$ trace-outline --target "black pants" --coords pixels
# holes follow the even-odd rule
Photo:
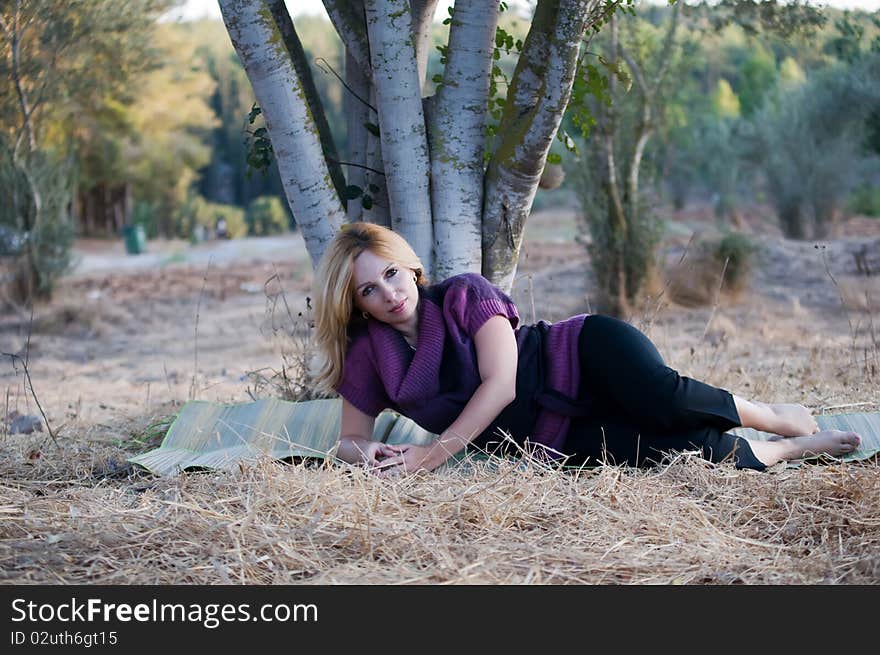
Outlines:
[[[586,317],[579,339],[581,378],[579,397],[589,399],[593,409],[588,417],[573,418],[563,451],[569,456],[568,465],[595,464],[602,462],[639,466],[659,462],[665,452],[700,449],[704,457],[714,462],[731,459],[738,468],[766,469],[755,456],[746,440],[724,431],[742,425],[730,392],[680,375],[666,364],[652,342],[636,328],[622,321],[601,314]]]

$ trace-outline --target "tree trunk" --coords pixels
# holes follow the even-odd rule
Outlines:
[[[369,131],[367,137],[367,160],[368,168],[366,172],[364,193],[370,198],[371,204],[363,209],[363,220],[386,227],[391,228],[389,204],[382,152],[381,140],[375,132]],[[376,105],[376,95],[374,89],[371,96],[372,105]]]
[[[283,0],[268,0],[276,26],[277,26],[303,89],[306,102],[317,129],[325,159],[333,180],[334,186],[339,196],[344,199],[346,181],[340,165],[338,153],[323,106],[322,102],[313,78],[310,66],[285,4]]]
[[[364,12],[364,5],[363,0],[322,0],[329,17],[347,52],[360,68],[363,77],[371,79],[371,73],[370,56]]]
[[[325,248],[346,218],[325,160],[316,126],[305,98],[305,93],[265,0],[219,0],[222,15],[233,44],[249,78],[264,116],[288,202],[302,233],[315,266]]]
[[[570,96],[581,40],[588,23],[603,20],[608,10],[603,0],[540,0],[511,81],[489,164],[484,166],[486,114],[499,0],[456,0],[443,83],[434,100],[420,98],[431,41],[429,25],[438,0],[322,0],[346,50],[346,79],[349,86],[376,108],[377,118],[347,98],[350,141],[348,181],[364,191],[360,201],[349,203],[348,220],[360,219],[386,224],[406,238],[423,261],[428,273],[443,277],[464,271],[479,271],[503,289],[511,290],[524,229],[548,154]],[[319,259],[326,242],[342,222],[338,195],[333,192],[316,137],[315,120],[302,106],[308,104],[272,21],[266,21],[268,0],[219,0],[226,24],[265,115],[290,204],[302,227],[313,262]],[[363,123],[378,123],[380,137],[359,133]]]
[[[376,94],[382,152],[392,228],[406,239],[423,263],[430,277],[433,271],[433,236],[430,202],[430,167],[425,123],[423,114],[415,50],[411,36],[411,17],[407,0],[365,0],[372,69]]]
[[[524,229],[552,141],[556,134],[568,102],[577,66],[578,53],[588,17],[599,4],[599,0],[546,0],[539,2],[513,78],[499,128],[500,142],[490,161],[485,183],[484,210],[482,222],[483,262],[483,275],[503,289],[510,290],[514,280]]]
[[[434,246],[436,257],[436,275],[440,279],[466,271],[480,273],[482,269],[481,244],[481,217],[483,205],[483,176],[487,107],[494,37],[498,16],[498,0],[458,0],[451,23],[448,56],[443,82],[436,95],[431,125],[432,189],[432,208],[434,220]]]
[[[417,69],[422,90],[426,79],[427,64],[431,42],[431,34],[434,14],[439,0],[410,0],[412,20],[412,32],[416,50]],[[490,5],[493,0],[489,0]]]

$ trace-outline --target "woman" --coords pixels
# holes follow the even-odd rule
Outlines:
[[[346,225],[331,242],[318,267],[315,286],[317,340],[325,360],[318,376],[319,387],[336,390],[342,398],[341,434],[336,455],[347,462],[364,464],[384,475],[434,469],[468,445],[484,449],[525,448],[571,464],[593,464],[603,461],[639,465],[658,460],[667,451],[698,448],[713,463],[731,459],[738,468],[763,469],[780,461],[816,454],[840,455],[857,449],[860,439],[855,432],[819,431],[814,419],[803,405],[755,403],[681,375],[666,366],[653,344],[630,324],[602,315],[581,315],[553,324],[521,325],[512,299],[477,274],[462,274],[428,287],[420,260],[402,237],[388,229],[366,222]],[[386,407],[397,411],[440,436],[431,445],[392,445],[371,441],[375,417]],[[724,432],[740,425],[779,435],[771,441],[751,441]]]

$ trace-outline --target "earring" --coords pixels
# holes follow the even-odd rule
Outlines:
[[[370,316],[368,312],[364,311],[363,310],[362,315],[365,320],[369,319]]]

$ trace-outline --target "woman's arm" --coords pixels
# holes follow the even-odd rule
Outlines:
[[[409,472],[422,469],[431,470],[439,466],[451,456],[458,452],[486,429],[515,397],[518,354],[515,336],[509,320],[503,316],[497,315],[487,320],[476,333],[474,339],[481,382],[457,419],[429,446],[405,445],[401,447],[405,452],[382,463]]]
[[[372,466],[377,466],[387,458],[399,454],[402,450],[397,446],[393,446],[372,440],[375,418],[361,411],[343,397],[342,402],[340,438],[337,453],[337,457],[349,463],[362,463]]]

